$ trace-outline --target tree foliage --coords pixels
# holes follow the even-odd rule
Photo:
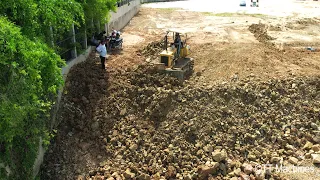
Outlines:
[[[45,142],[48,142],[50,135],[48,126],[50,119],[50,110],[56,99],[57,92],[61,87],[63,82],[61,72],[61,68],[64,64],[60,57],[48,44],[50,44],[50,26],[53,30],[53,34],[56,38],[63,36],[68,33],[72,24],[74,24],[79,28],[86,28],[85,22],[90,22],[93,20],[96,22],[105,23],[108,19],[110,10],[116,11],[115,5],[118,0],[2,0],[0,4],[0,164],[3,162],[9,164],[14,175],[13,179],[31,179],[32,175],[33,164],[38,150],[39,137],[43,137]],[[2,179],[4,170],[0,167],[0,179]]]
[[[86,19],[87,21],[85,22],[90,22],[92,19],[98,21],[100,21],[102,24],[107,23],[107,22],[109,18],[109,11],[116,11],[116,6],[117,0],[79,0],[79,3],[80,1],[82,5],[84,10]]]
[[[62,84],[61,67],[64,63],[57,54],[45,44],[38,41],[32,41],[21,34],[20,29],[8,21],[6,18],[0,17],[0,42],[2,46],[0,54],[0,143],[4,144],[5,148],[0,157],[8,157],[14,148],[19,155],[26,154],[14,158],[22,165],[27,165],[24,167],[32,167],[39,138],[45,134],[46,130],[46,123],[48,119],[49,111],[54,99],[51,98],[56,94],[58,89]],[[17,164],[11,161],[11,167],[17,167]],[[31,175],[31,172],[21,169],[27,175]],[[3,161],[8,161],[8,159],[0,159]],[[24,158],[29,156],[33,158]]]
[[[10,21],[21,27],[22,33],[30,38],[39,37],[45,38],[48,34],[50,25],[56,29],[63,30],[69,30],[72,23],[78,24],[83,21],[84,13],[81,4],[73,0],[7,0],[0,3],[0,15],[7,17]]]
[[[5,16],[12,22],[21,27],[22,33],[30,38],[39,37],[47,40],[50,35],[50,26],[55,29],[55,35],[60,35],[69,30],[72,24],[73,23],[79,27],[93,20],[102,24],[106,23],[109,18],[109,11],[116,11],[116,4],[117,0],[5,0],[0,3],[0,16]]]

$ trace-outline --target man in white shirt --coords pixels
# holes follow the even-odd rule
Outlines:
[[[107,50],[105,45],[105,41],[103,41],[105,40],[101,41],[99,45],[96,49],[100,56],[102,67],[102,69],[105,69],[105,62],[107,58]]]

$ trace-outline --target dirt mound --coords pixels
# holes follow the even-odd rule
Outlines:
[[[319,24],[319,20],[315,18],[314,19],[310,18],[306,18],[298,20],[295,22],[301,25],[315,25]]]
[[[284,31],[281,29],[283,29],[281,25],[282,24],[278,24],[274,25],[270,25],[268,29],[270,30],[268,31]]]
[[[288,22],[286,25],[287,28],[294,30],[304,30],[309,27],[311,26],[315,26],[319,25],[320,21],[319,19],[313,18],[315,19],[307,18],[303,18],[305,19],[300,19],[292,22]]]
[[[293,163],[300,160],[302,156],[309,157],[320,141],[319,125],[320,111],[320,83],[319,78],[292,78],[285,80],[278,80],[260,81],[248,78],[238,82],[221,84],[216,86],[198,87],[191,84],[183,84],[175,79],[159,73],[153,68],[149,66],[139,66],[127,71],[118,71],[109,75],[92,70],[89,74],[87,68],[93,64],[83,63],[75,68],[68,80],[68,93],[64,96],[64,101],[79,105],[78,110],[71,111],[67,108],[63,109],[63,124],[60,128],[73,127],[57,135],[57,139],[52,152],[46,159],[46,169],[50,171],[45,178],[67,179],[75,176],[79,178],[90,177],[94,179],[104,178],[139,179],[177,179],[181,178],[192,179],[205,179],[210,176],[241,177],[255,176],[260,178],[271,177],[261,170],[253,169],[254,166],[271,162],[280,164]],[[97,162],[85,167],[75,166],[75,162],[87,158],[92,154],[91,161]],[[71,136],[69,144],[62,136]],[[75,147],[66,154],[64,149]],[[60,163],[60,169],[54,165]],[[273,173],[274,178],[279,177]]]
[[[258,24],[253,24],[249,26],[249,31],[254,34],[254,35],[258,41],[264,43],[268,43],[268,41],[274,40],[274,38],[268,35],[267,30],[268,32],[268,26],[264,24],[260,23]]]
[[[309,151],[303,148],[307,142],[319,143],[319,135],[317,121],[319,117],[319,79],[290,79],[285,81],[271,80],[267,82],[241,82],[237,84],[222,85],[217,87],[192,87],[188,86],[180,88],[164,82],[162,86],[156,86],[148,81],[138,80],[125,90],[126,94],[119,92],[117,96],[120,102],[129,102],[122,112],[123,118],[116,122],[112,131],[104,132],[105,139],[104,144],[109,157],[94,172],[109,177],[136,177],[141,178],[150,177],[154,179],[162,177],[167,179],[174,178],[205,179],[210,174],[215,174],[219,176],[239,176],[235,173],[242,170],[243,163],[254,162],[250,166],[271,162],[280,163],[281,159],[287,163],[289,157],[299,158]],[[249,171],[247,175],[254,174],[258,172]],[[105,100],[107,104],[112,105],[111,101]],[[265,177],[265,173],[259,176]]]
[[[159,57],[158,55],[163,51],[164,47],[164,41],[155,41],[150,43],[140,51],[148,60],[146,60],[150,62],[155,60],[160,58]]]

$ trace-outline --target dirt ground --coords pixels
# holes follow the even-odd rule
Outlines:
[[[312,19],[288,18],[281,19],[264,15],[260,15],[254,18],[254,15],[224,14],[219,14],[215,15],[210,13],[184,11],[177,9],[149,9],[143,8],[124,30],[123,37],[130,39],[130,35],[137,35],[144,39],[141,43],[148,43],[161,38],[166,30],[175,30],[188,33],[188,42],[191,46],[191,56],[196,59],[195,63],[196,71],[202,73],[203,80],[211,82],[229,80],[235,73],[240,77],[246,76],[252,73],[266,78],[275,77],[281,77],[294,74],[299,75],[310,75],[319,74],[320,63],[318,59],[320,58],[320,53],[312,52],[305,50],[310,46],[320,49],[320,19],[314,18]],[[273,39],[268,42],[276,44],[271,46],[259,42],[254,35],[248,28],[251,24],[258,24],[260,23],[266,25],[267,32]]]
[[[58,128],[58,133],[46,155],[44,164],[41,173],[41,179],[85,179],[85,175],[93,176],[99,180],[96,169],[109,157],[118,158],[105,148],[116,148],[104,145],[105,139],[110,133],[125,132],[120,122],[128,123],[131,128],[136,129],[136,125],[129,124],[136,118],[129,116],[125,117],[126,121],[121,119],[124,114],[132,114],[140,109],[127,109],[136,106],[135,104],[129,106],[131,100],[118,101],[116,96],[121,97],[127,95],[117,93],[123,89],[129,94],[130,88],[128,84],[136,84],[139,88],[149,92],[147,83],[152,82],[162,83],[150,77],[134,74],[132,75],[142,78],[141,82],[131,82],[136,80],[125,77],[127,73],[135,70],[139,64],[146,64],[147,57],[142,54],[141,50],[150,43],[162,39],[166,30],[175,30],[188,33],[188,43],[191,47],[191,55],[195,60],[195,73],[183,86],[197,88],[220,85],[236,80],[242,80],[246,81],[248,77],[255,77],[255,81],[285,80],[289,78],[301,78],[318,77],[320,73],[320,25],[320,18],[305,18],[297,15],[281,17],[262,14],[228,13],[197,12],[174,8],[166,8],[158,9],[142,7],[140,11],[121,32],[124,39],[124,50],[111,54],[107,63],[107,71],[100,70],[100,64],[95,54],[91,56],[86,64],[81,64],[72,69],[66,83],[66,90],[60,114],[61,124]],[[282,177],[292,179],[319,179],[319,169],[315,170],[312,174],[288,174]],[[143,126],[153,129],[147,121],[138,121]],[[306,47],[314,47],[316,51],[308,51]],[[315,115],[315,123],[319,122],[319,116]],[[317,95],[314,103],[320,103]],[[159,87],[169,88],[165,85],[155,85]],[[173,88],[179,88],[180,84],[175,84]],[[306,162],[308,166],[313,166],[311,162]],[[160,179],[152,175],[151,179]],[[166,105],[161,100],[159,105]],[[113,130],[118,126],[118,131]]]

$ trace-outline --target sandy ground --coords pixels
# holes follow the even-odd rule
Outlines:
[[[128,47],[137,46],[142,47],[148,43],[162,38],[166,30],[174,30],[188,33],[188,42],[191,47],[191,56],[195,58],[195,68],[197,72],[202,72],[202,80],[212,82],[228,80],[236,74],[240,77],[249,75],[253,73],[263,78],[278,77],[290,75],[310,75],[319,74],[320,62],[319,63],[320,54],[317,52],[312,52],[305,50],[308,47],[320,48],[320,19],[316,18],[303,18],[298,16],[282,17],[277,17],[270,15],[240,13],[224,13],[220,14],[188,11],[174,8],[178,5],[185,3],[186,6],[195,1],[187,1],[185,2],[173,2],[171,8],[169,3],[145,5],[146,6],[164,6],[169,8],[151,9],[143,7],[139,13],[129,24],[123,31],[123,36],[129,44],[124,44]],[[267,34],[272,37],[272,40],[262,43],[258,41],[254,34],[249,31],[248,27],[252,24],[258,24],[260,23],[266,25]],[[304,12],[309,11],[305,6]],[[137,44],[133,45],[134,39]],[[275,44],[270,47],[269,43]]]
[[[246,0],[247,7],[240,7],[239,5],[241,1],[239,0],[225,0],[221,1],[203,0],[189,0],[185,1],[169,2],[161,3],[144,4],[143,7],[156,8],[179,8],[190,11],[201,12],[207,12],[222,13],[229,12],[227,13],[244,12],[250,14],[257,14],[257,13],[275,16],[281,17],[290,16],[298,16],[306,18],[307,17],[319,17],[320,13],[318,8],[320,7],[319,2],[308,1],[288,0],[280,0],[282,1],[274,0],[263,0],[259,2],[259,7],[254,8],[250,7],[250,1]]]
[[[107,62],[108,73],[124,70],[146,62],[146,58],[139,51],[152,42],[161,40],[168,29],[189,33],[187,43],[191,46],[191,55],[195,60],[195,75],[190,79],[197,78],[195,82],[200,85],[207,84],[214,84],[248,76],[255,76],[260,79],[283,78],[290,76],[313,76],[320,75],[320,51],[313,52],[306,50],[307,46],[320,49],[320,2],[306,1],[293,1],[285,0],[281,1],[269,0],[262,1],[259,8],[239,7],[239,1],[229,0],[220,1],[214,4],[209,0],[191,0],[175,2],[148,4],[143,5],[140,11],[121,32],[124,39],[124,51],[112,53]],[[90,142],[92,137],[82,137],[81,133],[77,134],[68,134],[70,130],[65,123],[65,129],[50,153],[59,154],[59,157],[54,156],[47,158],[47,161],[55,161],[62,158],[60,153],[67,154],[65,163],[54,165],[60,170],[51,170],[56,172],[69,174],[69,176],[59,176],[68,179],[78,173],[97,166],[100,157],[95,155],[100,154],[99,147],[93,146],[87,147],[86,141]],[[248,28],[253,24],[260,24],[264,27],[265,33],[258,32],[252,33]],[[289,174],[288,179],[306,179],[307,174]],[[109,75],[101,75],[100,79],[95,80],[100,87],[99,82],[110,81]],[[317,171],[307,175],[309,179],[319,179]],[[98,60],[95,67],[91,67],[92,71],[98,71],[100,66]],[[89,147],[90,153],[85,154],[77,153],[82,150],[86,151]],[[84,142],[78,145],[77,138]],[[87,76],[93,76],[91,73],[87,72]],[[108,91],[101,94],[108,95]],[[94,100],[101,97],[93,97]],[[46,171],[50,174],[51,169]],[[81,94],[77,100],[81,99]]]

